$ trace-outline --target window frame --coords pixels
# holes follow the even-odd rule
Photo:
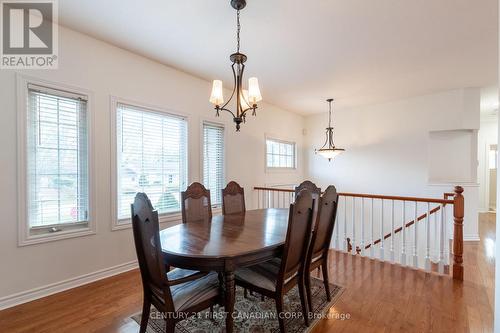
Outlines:
[[[89,90],[82,88],[59,83],[52,82],[16,73],[17,94],[17,166],[18,170],[17,181],[18,194],[17,198],[18,202],[18,246],[24,246],[77,237],[81,237],[96,234],[95,196],[94,155],[94,135],[93,93]],[[88,181],[88,216],[87,221],[75,223],[71,225],[63,226],[59,224],[55,224],[50,226],[30,227],[28,213],[28,167],[27,163],[28,159],[28,150],[27,143],[28,125],[27,121],[29,109],[28,96],[29,85],[35,85],[50,92],[52,89],[55,94],[59,93],[63,97],[65,93],[73,95],[82,95],[87,97],[87,161],[88,169],[87,173]],[[49,231],[52,226],[57,226],[60,231],[54,232]]]
[[[115,96],[110,96],[110,121],[111,149],[110,153],[111,161],[111,179],[110,183],[111,187],[110,191],[111,195],[111,230],[115,231],[132,228],[131,218],[118,219],[118,214],[118,168],[118,161],[117,122],[117,110],[118,104],[125,104],[134,107],[147,110],[149,112],[165,116],[171,116],[179,118],[183,118],[186,122],[186,174],[187,184],[189,184],[191,178],[189,152],[191,148],[189,135],[190,133],[190,117],[188,114],[152,105]],[[159,223],[170,223],[182,220],[182,213],[180,209],[179,212],[165,213],[159,215]]]
[[[204,125],[206,124],[214,126],[223,127],[223,179],[222,184],[223,182],[223,189],[227,185],[226,174],[226,169],[227,133],[228,132],[225,123],[214,121],[207,118],[205,119],[201,119],[200,124],[200,167],[201,183],[204,183]],[[222,213],[222,202],[219,204],[212,204],[213,213]]]
[[[298,151],[297,142],[290,139],[281,139],[276,136],[266,134],[264,141],[264,163],[265,169],[267,173],[278,172],[293,172],[297,171],[298,167]],[[268,167],[268,163],[267,140],[271,140],[280,143],[288,144],[292,144],[294,148],[293,153],[293,167]]]

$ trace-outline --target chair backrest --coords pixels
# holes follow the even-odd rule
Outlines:
[[[296,274],[299,270],[306,259],[306,255],[310,240],[312,225],[312,208],[315,203],[309,190],[303,190],[297,194],[295,203],[290,205],[289,214],[289,219],[287,233],[282,257],[282,261],[280,271],[280,276],[282,277],[282,281]]]
[[[168,284],[169,282],[166,273],[165,265],[163,259],[159,231],[158,212],[154,211],[150,201],[145,193],[137,193],[134,201],[131,205],[131,209],[133,232],[135,245],[145,294],[154,294],[164,298],[167,306],[172,305],[172,300]]]
[[[319,200],[318,216],[315,222],[314,231],[312,236],[311,245],[309,253],[311,257],[317,255],[318,253],[329,249],[335,223],[339,196],[334,185],[329,185]]]
[[[193,182],[184,192],[181,192],[182,222],[185,223],[199,221],[210,221],[212,217],[212,211],[210,195],[210,190],[208,190],[201,184],[197,182]]]
[[[296,198],[299,192],[305,189],[311,192],[313,200],[315,201],[315,204],[313,210],[313,222],[315,221],[317,216],[319,199],[321,195],[321,188],[317,187],[314,183],[308,180],[302,182],[299,186],[295,187],[295,196]]]
[[[225,216],[225,214],[240,213],[245,212],[246,208],[245,207],[245,203],[244,190],[239,184],[234,181],[230,181],[227,185],[222,191],[222,211]]]

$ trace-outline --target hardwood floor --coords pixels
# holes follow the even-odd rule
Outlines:
[[[368,259],[336,252],[332,252],[329,258],[331,282],[347,287],[340,301],[330,311],[332,318],[324,319],[314,328],[314,332],[492,332],[493,319],[495,220],[494,214],[482,214],[480,218],[480,242],[469,242],[465,244],[464,253],[465,279],[463,283],[454,281],[450,278],[422,272]],[[129,318],[133,314],[141,310],[142,290],[139,272],[136,270],[5,310],[0,312],[0,333],[27,332],[116,332],[125,333],[138,332],[138,325]]]

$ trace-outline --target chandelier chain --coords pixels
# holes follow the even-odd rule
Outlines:
[[[240,21],[240,10],[237,10],[237,53],[239,53],[240,47],[240,32],[241,28]]]
[[[330,101],[329,104],[329,128],[331,128],[331,124],[332,112],[332,101]]]

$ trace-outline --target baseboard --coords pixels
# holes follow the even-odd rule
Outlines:
[[[132,270],[138,267],[137,261],[133,261],[93,272],[44,286],[25,291],[0,298],[0,310],[1,310],[41,298],[57,293],[93,282],[109,277]]]
[[[478,234],[464,234],[463,236],[463,240],[466,241],[480,241],[480,238]]]

